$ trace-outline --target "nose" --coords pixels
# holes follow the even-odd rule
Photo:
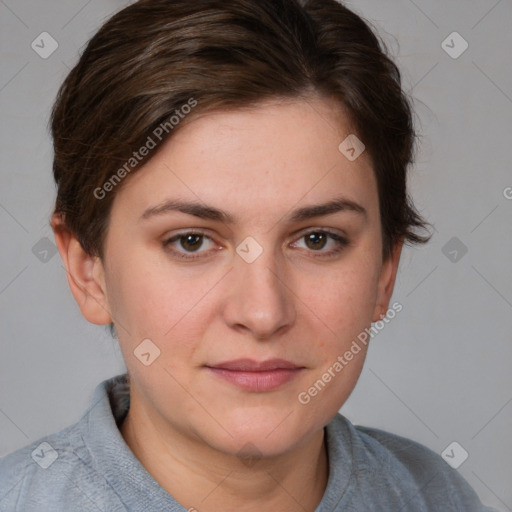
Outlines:
[[[296,312],[295,297],[292,290],[290,279],[286,274],[283,262],[279,265],[271,251],[265,251],[253,262],[249,263],[237,255],[235,261],[233,270],[230,274],[229,293],[228,298],[224,306],[224,319],[231,328],[243,333],[249,334],[260,341],[272,339],[290,329],[296,318]]]

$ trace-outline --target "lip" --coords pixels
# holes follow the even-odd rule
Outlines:
[[[242,389],[254,392],[260,392],[271,391],[280,387],[287,383],[296,377],[304,368],[293,363],[282,359],[272,359],[259,362],[249,359],[240,359],[205,366],[206,368],[216,376]]]

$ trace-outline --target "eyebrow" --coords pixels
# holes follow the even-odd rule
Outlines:
[[[234,224],[237,218],[227,212],[212,206],[196,202],[191,202],[169,199],[158,205],[149,208],[141,215],[140,220],[146,220],[156,216],[174,212],[180,212],[203,219],[222,222],[228,224]],[[317,217],[334,214],[340,212],[354,212],[367,218],[367,212],[365,208],[357,202],[343,197],[339,197],[325,203],[307,206],[299,208],[293,211],[285,217],[289,222],[296,223]]]
[[[367,216],[367,212],[365,208],[357,202],[341,197],[322,204],[308,206],[300,208],[292,212],[288,219],[292,222],[300,222],[311,218],[328,215],[340,212],[354,212],[360,214],[366,218]]]

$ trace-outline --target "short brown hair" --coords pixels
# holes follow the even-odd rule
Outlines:
[[[213,110],[229,110],[257,105],[265,100],[276,98],[298,98],[316,95],[337,100],[346,110],[358,137],[363,141],[370,156],[377,181],[383,238],[383,257],[388,258],[395,242],[424,243],[431,238],[415,233],[416,228],[426,229],[427,224],[415,209],[406,189],[407,168],[413,159],[415,136],[409,100],[402,89],[400,72],[371,28],[362,18],[334,0],[140,0],[120,11],[107,21],[88,43],[79,61],[62,84],[52,112],[51,127],[54,144],[53,172],[58,189],[54,213],[62,213],[66,225],[77,237],[86,252],[103,257],[103,247],[113,200],[120,187],[109,186],[109,193],[99,198],[97,191],[123,168],[132,174],[154,155],[154,150],[127,169],[126,163],[154,132],[193,99],[197,104],[187,118]],[[163,132],[158,147],[185,123],[179,123]]]

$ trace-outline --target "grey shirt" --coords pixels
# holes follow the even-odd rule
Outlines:
[[[7,512],[140,511],[157,512],[183,512],[187,510],[158,484],[139,462],[121,436],[119,428],[129,408],[129,391],[125,373],[104,381],[95,389],[89,408],[77,423],[49,436],[40,439],[0,459],[0,512]],[[326,491],[315,512],[399,512],[434,512],[491,512],[492,509],[484,507],[468,483],[437,454],[418,443],[380,430],[355,426],[338,413],[325,428],[329,462],[329,476]]]

